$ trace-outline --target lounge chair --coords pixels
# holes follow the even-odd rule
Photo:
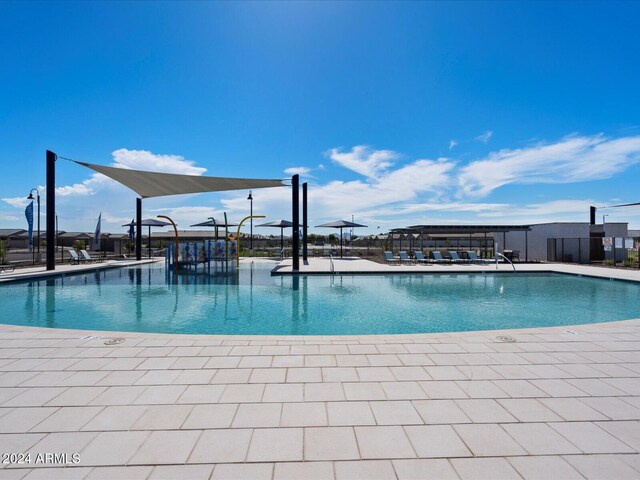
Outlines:
[[[0,273],[12,273],[15,269],[15,267],[11,266],[0,266]]]
[[[465,259],[464,261],[458,254],[457,251],[449,251],[449,254],[452,262],[457,263],[465,263]]]
[[[69,263],[74,264],[79,264],[84,260],[79,257],[77,253],[74,249],[67,249],[68,252],[70,257],[69,259]]]
[[[400,251],[399,254],[399,259],[401,264],[410,264],[415,263],[414,260],[409,257],[406,251]]]
[[[388,251],[386,251],[384,252],[385,256],[385,260],[387,263],[388,264],[400,264],[400,259],[396,257],[394,257],[392,252]]]
[[[447,259],[443,258],[441,252],[439,251],[432,251],[431,254],[433,258],[433,261],[437,263],[447,263],[450,261]]]
[[[103,262],[103,259],[98,257],[91,257],[89,253],[85,250],[80,250],[81,253],[84,261],[89,262]]]
[[[414,253],[416,262],[420,264],[428,264],[429,262],[429,260],[428,259],[424,257],[424,255],[422,251],[417,251]]]
[[[470,262],[475,263],[482,264],[486,264],[494,262],[494,260],[492,259],[486,259],[478,257],[475,251],[467,251],[467,256]]]

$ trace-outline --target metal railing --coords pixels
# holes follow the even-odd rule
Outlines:
[[[511,264],[511,265],[513,269],[514,273],[516,273],[516,269],[515,266],[511,260],[506,256],[500,253],[496,253],[496,271],[498,268],[498,257],[501,257]]]
[[[330,270],[332,275],[334,275],[336,274],[335,270],[335,266],[333,261],[333,257],[330,253],[329,257],[330,261]]]

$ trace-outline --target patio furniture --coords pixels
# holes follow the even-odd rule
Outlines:
[[[77,252],[73,249],[67,249],[68,252],[70,257],[69,259],[69,263],[74,264],[80,264],[83,260],[78,256]]]
[[[385,256],[385,260],[387,263],[388,264],[400,264],[400,260],[398,257],[394,257],[392,252],[388,251],[386,251],[384,252]]]
[[[422,251],[417,251],[414,253],[415,257],[415,261],[420,264],[429,264],[429,259],[425,258],[425,257]]]
[[[87,262],[91,263],[92,262],[97,262],[101,263],[105,260],[99,257],[93,257],[85,250],[81,250],[82,259]]]
[[[472,263],[485,264],[489,263],[493,263],[495,261],[492,259],[486,259],[478,257],[475,251],[467,251],[467,256],[470,262]]]
[[[414,260],[409,257],[406,251],[401,251],[400,250],[399,255],[400,264],[410,264],[415,263]]]
[[[0,273],[12,273],[15,269],[15,267],[11,266],[0,266]]]
[[[439,263],[449,263],[451,262],[447,259],[443,258],[441,252],[437,251],[432,251],[431,254],[434,262]]]
[[[457,251],[449,251],[449,254],[452,262],[457,263],[465,263],[465,259],[464,261],[458,254]]]

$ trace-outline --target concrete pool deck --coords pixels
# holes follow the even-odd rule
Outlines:
[[[0,464],[0,479],[76,478],[187,479],[443,479],[640,478],[640,319],[617,322],[533,329],[432,334],[364,336],[251,336],[181,335],[83,331],[0,325],[0,453],[31,453],[31,464]],[[569,273],[602,271],[605,277],[635,280],[639,272],[563,265],[530,265],[543,270],[578,269]],[[470,271],[474,266],[400,267],[400,271],[421,270]],[[60,458],[38,463],[38,454],[68,454],[69,464],[63,468]],[[124,340],[109,346],[111,339]],[[70,456],[78,453],[78,464]]]
[[[602,278],[613,278],[623,280],[640,281],[640,269],[627,269],[585,265],[554,263],[515,263],[514,267],[507,263],[499,263],[497,267],[493,262],[484,264],[452,263],[443,262],[439,263],[396,265],[382,264],[357,257],[341,258],[333,258],[334,270],[336,274],[363,274],[430,273],[472,273],[484,272],[488,273],[503,272],[513,272],[515,267],[516,272],[551,272],[590,276]],[[331,261],[327,258],[310,257],[305,264],[301,258],[299,273],[304,274],[331,274]],[[276,266],[275,274],[291,274],[293,270],[291,258],[287,258]],[[250,260],[242,260],[246,262]]]

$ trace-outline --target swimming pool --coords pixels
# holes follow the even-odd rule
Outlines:
[[[270,276],[270,264],[245,265],[234,275],[182,275],[175,277],[158,264],[112,269],[29,282],[10,283],[0,287],[0,323],[57,328],[168,333],[221,334],[332,335],[418,333],[556,326],[640,318],[640,284],[550,273],[504,273],[434,274]]]

